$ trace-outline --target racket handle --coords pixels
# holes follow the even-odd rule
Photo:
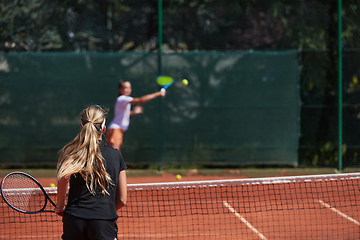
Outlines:
[[[162,89],[166,90],[171,84],[166,84],[168,85],[165,85]]]

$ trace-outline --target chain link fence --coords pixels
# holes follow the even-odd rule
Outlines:
[[[280,51],[298,48],[302,58],[301,85],[301,132],[298,153],[299,166],[308,167],[338,167],[338,140],[339,136],[338,121],[338,24],[338,0],[244,0],[240,1],[230,0],[193,0],[189,1],[175,0],[163,1],[162,10],[162,19],[158,18],[158,0],[78,0],[48,1],[44,0],[10,1],[5,0],[0,2],[0,50],[2,55],[25,51],[38,52],[132,52],[136,51],[149,52],[159,52],[158,30],[161,23],[163,40],[160,46],[163,54],[179,53],[191,51],[214,51],[228,53],[245,50],[272,51]],[[358,150],[360,146],[360,106],[359,101],[360,79],[359,62],[360,6],[358,1],[348,0],[342,3],[343,75],[343,167],[359,166]]]

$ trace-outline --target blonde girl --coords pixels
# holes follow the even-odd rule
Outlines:
[[[104,239],[113,240],[117,238],[117,226],[116,221],[118,217],[116,211],[123,207],[126,203],[127,194],[126,169],[127,167],[119,151],[110,147],[101,139],[106,130],[105,121],[107,110],[102,109],[100,106],[95,105],[87,108],[82,111],[80,119],[80,132],[73,141],[64,146],[60,152],[57,167],[58,190],[57,197],[57,205],[55,208],[55,213],[63,217],[63,232],[62,239],[66,240],[73,239],[79,240],[84,239]],[[65,199],[68,190],[68,198],[66,206]]]

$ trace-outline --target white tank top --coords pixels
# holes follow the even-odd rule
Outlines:
[[[133,99],[133,97],[122,95],[117,98],[115,105],[114,113],[115,115],[108,128],[109,129],[119,128],[125,131],[127,130],[129,125],[130,119],[130,115],[131,105],[130,103]]]

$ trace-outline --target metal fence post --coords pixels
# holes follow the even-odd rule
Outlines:
[[[339,105],[338,110],[339,127],[338,140],[338,145],[339,171],[343,170],[342,169],[342,13],[341,15],[342,9],[342,0],[338,0],[338,93],[338,101]]]
[[[162,73],[161,54],[162,56],[162,43],[163,39],[162,32],[162,0],[158,0],[158,75],[159,77]],[[162,122],[163,118],[162,107],[162,98],[159,98],[159,130],[158,135],[159,133],[158,140],[158,165],[159,171],[162,171],[162,165],[163,145],[163,126]]]

